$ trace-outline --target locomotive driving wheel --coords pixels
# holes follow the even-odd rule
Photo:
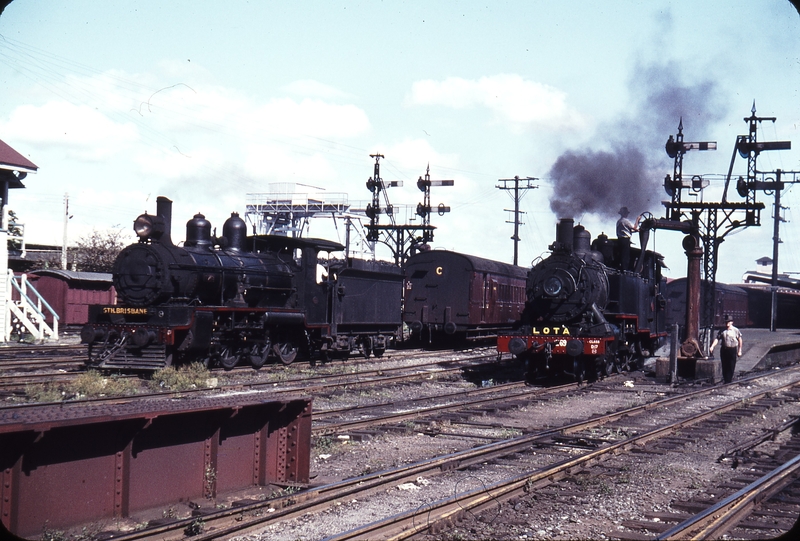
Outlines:
[[[288,365],[292,363],[296,358],[298,352],[298,348],[290,342],[286,342],[282,343],[276,343],[273,347],[274,351],[280,360],[283,364]]]
[[[250,363],[255,369],[260,369],[266,362],[271,348],[269,339],[263,344],[256,344],[252,346],[248,356]]]
[[[239,355],[233,347],[227,346],[223,346],[219,354],[219,362],[222,367],[226,370],[230,370],[234,368],[238,363],[239,359]]]

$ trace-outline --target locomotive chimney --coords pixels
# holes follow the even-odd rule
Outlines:
[[[557,224],[557,228],[556,241],[551,248],[555,251],[566,251],[571,252],[573,247],[573,232],[574,220],[571,218],[561,218]]]
[[[166,197],[160,195],[157,199],[157,209],[156,214],[164,219],[164,231],[161,237],[161,242],[166,242],[172,243],[171,238],[172,203],[172,201]]]

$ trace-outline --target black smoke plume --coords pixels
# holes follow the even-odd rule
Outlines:
[[[676,63],[638,68],[628,88],[633,97],[631,114],[609,125],[601,126],[595,140],[606,142],[605,148],[566,151],[555,162],[548,174],[553,184],[553,195],[549,206],[557,217],[573,217],[580,220],[587,213],[616,220],[619,207],[628,206],[633,217],[645,211],[661,216],[660,201],[666,198],[663,189],[664,176],[672,173],[672,162],[663,149],[668,137],[677,133],[678,124],[682,120],[687,141],[708,140],[710,126],[724,118],[728,112],[720,104],[719,90],[711,79],[692,84],[681,84]]]

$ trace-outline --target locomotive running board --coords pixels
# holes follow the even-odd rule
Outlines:
[[[109,405],[81,402],[22,406],[0,412],[0,518],[5,529],[22,538],[40,538],[43,532],[131,517],[137,520],[153,510],[182,502],[205,502],[246,491],[260,490],[272,484],[282,487],[309,483],[311,427],[311,398],[283,397],[260,393],[246,396],[139,399],[128,399],[126,404]]]

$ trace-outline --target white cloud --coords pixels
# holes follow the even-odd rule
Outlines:
[[[317,153],[306,155],[286,152],[284,149],[271,145],[254,144],[246,146],[243,164],[244,169],[247,173],[255,178],[262,179],[266,182],[300,182],[310,173],[319,183],[336,178],[336,173],[326,158]],[[264,191],[268,188],[264,185]]]
[[[369,119],[363,110],[353,105],[340,105],[330,104],[318,99],[304,99],[299,102],[286,98],[272,100],[264,105],[254,107],[252,114],[241,124],[246,133],[256,136],[260,134],[279,134],[284,137],[296,137],[300,136],[350,138],[367,132],[370,128]]]
[[[332,86],[310,79],[301,80],[295,81],[283,87],[283,90],[291,94],[302,97],[328,99],[351,99],[352,95],[342,91]]]
[[[82,161],[97,161],[108,157],[135,142],[138,138],[137,128],[131,123],[122,123],[116,122],[93,108],[85,105],[74,105],[61,101],[52,101],[41,106],[23,105],[12,111],[8,122],[0,125],[0,129],[6,138],[46,148],[63,148],[69,157]]]
[[[573,129],[581,127],[585,122],[577,111],[568,105],[566,93],[550,86],[538,82],[525,80],[518,75],[502,74],[473,80],[451,77],[441,81],[424,80],[413,83],[410,95],[406,99],[407,105],[437,105],[459,109],[478,107],[488,108],[496,114],[498,120],[508,122],[517,127],[545,126],[553,130]]]

